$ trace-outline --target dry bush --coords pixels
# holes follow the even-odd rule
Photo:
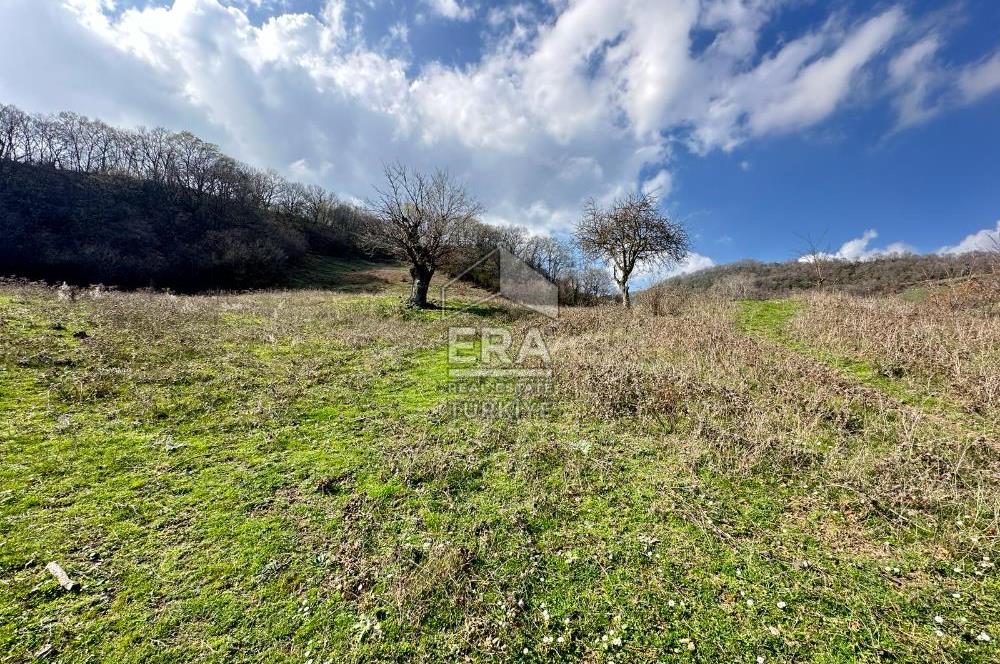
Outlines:
[[[913,509],[931,521],[975,507],[992,522],[997,519],[1000,478],[993,470],[1000,459],[998,445],[978,430],[911,405],[808,354],[769,339],[751,336],[736,327],[734,305],[719,301],[695,300],[674,316],[654,316],[640,309],[625,316],[618,308],[600,308],[570,313],[550,331],[558,338],[557,375],[572,388],[584,410],[592,416],[636,419],[644,431],[660,425],[694,469],[706,463],[720,472],[737,475],[759,474],[791,478],[813,472],[825,486],[851,489],[864,509],[882,510],[893,519],[903,519]],[[904,350],[889,356],[891,344],[865,346],[883,351],[886,362],[928,363],[952,370],[954,378],[991,404],[996,376],[986,376],[990,366],[983,357],[996,333],[995,322],[947,326],[946,319],[909,314],[904,304],[890,316],[866,302],[841,296],[819,295],[810,300],[810,312],[826,302],[827,316],[837,306],[838,317],[794,323],[800,332],[820,336],[823,325],[828,328],[823,339],[835,340],[836,331],[846,334],[847,322],[856,318],[869,335],[884,327],[896,331]]]
[[[833,294],[812,294],[806,300],[808,305],[791,323],[791,333],[802,341],[847,356],[866,359],[883,377],[923,382],[933,392],[939,383],[945,392],[943,399],[957,401],[970,411],[988,417],[996,424],[1000,402],[1000,317],[979,309],[941,307],[935,299],[924,303],[910,303],[894,298],[862,298]]]
[[[709,291],[718,296],[729,299],[748,299],[760,296],[754,281],[751,275],[740,273],[735,273],[721,278],[712,285]]]
[[[928,303],[934,306],[942,306],[955,311],[978,309],[1000,316],[1000,264],[999,262],[992,275],[984,275],[942,283],[929,294]]]

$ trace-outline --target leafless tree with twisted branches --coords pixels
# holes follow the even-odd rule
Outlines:
[[[430,176],[397,163],[384,167],[386,183],[383,188],[376,187],[377,195],[365,205],[374,220],[363,238],[370,248],[386,252],[410,263],[410,273],[412,282],[409,306],[417,308],[428,308],[427,295],[430,282],[435,272],[457,248],[464,229],[482,213],[482,206],[471,197],[462,185],[458,183],[446,172],[438,170]]]
[[[683,227],[660,213],[656,194],[644,192],[634,192],[615,199],[609,207],[601,207],[592,198],[586,203],[583,218],[577,225],[575,234],[582,250],[592,257],[608,261],[612,268],[614,279],[621,294],[623,307],[631,307],[629,280],[638,262],[663,265],[682,260],[688,253],[689,243],[687,233]]]

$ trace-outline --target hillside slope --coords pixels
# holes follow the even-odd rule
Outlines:
[[[7,162],[0,171],[0,275],[82,284],[101,283],[125,288],[150,286],[187,291],[226,288],[249,288],[284,284],[290,271],[310,252],[322,251],[350,258],[356,250],[344,243],[336,227],[310,225],[298,219],[285,218],[235,200],[200,195],[156,182],[117,175],[76,172]]]
[[[701,292],[712,291],[739,297],[782,297],[791,293],[820,288],[862,295],[899,293],[913,287],[944,280],[965,278],[970,276],[1000,274],[1000,257],[995,253],[973,253],[957,256],[923,255],[888,257],[862,261],[823,260],[812,263],[793,261],[777,263],[765,263],[749,260],[712,267],[691,274],[668,279],[657,286]]]
[[[567,309],[555,322],[494,306],[444,312],[408,310],[401,305],[402,281],[375,295],[303,290],[200,297],[144,293],[82,293],[72,299],[36,286],[0,285],[0,662],[24,662],[40,651],[59,661],[288,662],[511,661],[521,662],[800,661],[997,661],[1000,618],[997,527],[1000,522],[1000,331],[997,301],[972,306],[816,293],[790,300],[740,303],[695,297],[669,316],[610,308]],[[517,339],[537,325],[551,349],[557,398],[547,413],[520,417],[468,414],[456,402],[481,396],[451,389],[446,343],[451,326],[505,328]],[[82,587],[65,593],[44,567],[57,560]],[[499,404],[532,405],[545,395],[498,393]]]

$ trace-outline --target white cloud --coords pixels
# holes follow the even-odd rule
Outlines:
[[[971,104],[1000,90],[1000,50],[982,60],[974,63],[955,66],[942,63],[936,58],[943,44],[939,35],[931,34],[910,45],[893,58],[889,67],[889,84],[896,94],[895,104],[897,109],[897,130],[923,123],[949,110]]]
[[[690,252],[683,260],[665,265],[658,265],[654,263],[643,263],[637,264],[631,280],[633,289],[639,290],[673,277],[691,273],[714,266],[716,263],[710,257],[694,252]]]
[[[841,260],[854,262],[870,260],[878,258],[919,253],[914,247],[904,242],[895,242],[883,247],[871,247],[870,244],[879,236],[875,229],[868,229],[859,237],[847,241],[834,253],[818,251],[801,256],[798,262],[813,262],[819,260]],[[987,252],[1000,250],[1000,221],[998,221],[995,228],[986,228],[966,236],[957,244],[940,248],[935,253],[946,255],[955,255],[979,251]]]
[[[869,247],[871,241],[878,237],[878,232],[872,228],[864,232],[861,237],[852,239],[842,244],[838,251],[831,253],[819,251],[807,254],[799,258],[799,262],[814,262],[820,260],[840,260],[852,262],[871,260],[877,258],[904,255],[917,252],[913,247],[903,242],[894,242],[883,248]]]
[[[941,254],[949,254],[954,255],[979,251],[985,251],[1000,252],[1000,221],[998,221],[994,229],[983,229],[967,236],[956,245],[943,247],[937,251]]]
[[[906,48],[891,61],[889,66],[890,84],[900,91],[896,103],[898,117],[897,128],[903,128],[924,122],[937,114],[938,110],[928,99],[941,80],[940,71],[934,66],[934,58],[941,45],[938,35],[930,35]]]
[[[959,80],[959,88],[965,101],[972,102],[1000,89],[1000,50],[988,59],[978,64],[965,68],[961,73]]]
[[[474,15],[474,9],[470,6],[459,3],[458,0],[424,0],[434,13],[438,15],[451,20],[466,21],[471,19]]]
[[[389,27],[388,34],[389,38],[404,44],[409,41],[409,28],[405,22],[398,22]]]
[[[856,238],[845,242],[834,256],[836,258],[852,261],[862,259],[868,252],[867,247],[871,240],[877,238],[878,234],[873,228],[866,231],[860,238]]]
[[[653,194],[661,201],[669,197],[672,187],[672,176],[670,172],[665,169],[661,169],[654,175],[643,182],[642,189],[644,192]]]
[[[846,96],[858,71],[886,46],[904,20],[903,12],[898,8],[893,8],[863,23],[831,54],[813,61],[799,70],[791,81],[772,87],[767,104],[752,114],[750,123],[755,133],[782,132],[813,124],[832,113]],[[808,44],[806,49],[797,49],[796,58],[808,51]]]
[[[674,266],[668,269],[664,274],[665,278],[687,274],[711,267],[716,264],[710,257],[699,254],[695,252],[690,252],[687,257]]]

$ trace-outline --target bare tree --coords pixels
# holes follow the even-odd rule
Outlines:
[[[805,249],[798,257],[798,262],[809,265],[816,286],[822,287],[829,278],[833,267],[837,259],[828,244],[824,244],[825,231],[817,240],[810,235],[797,235],[805,245]]]
[[[512,254],[516,256],[522,256],[523,252],[528,241],[528,235],[527,230],[523,227],[514,225],[494,226],[497,235],[495,245],[504,248]]]
[[[586,204],[583,218],[577,225],[575,234],[582,250],[590,256],[608,261],[612,268],[613,276],[621,294],[623,307],[631,307],[629,280],[638,262],[663,265],[683,259],[688,253],[688,238],[684,228],[661,214],[658,209],[658,200],[653,193],[635,192],[618,198],[607,208],[601,207],[592,199]]]
[[[590,266],[580,271],[578,279],[580,284],[580,291],[584,299],[588,302],[593,303],[603,297],[610,295],[613,291],[610,276],[606,269],[598,267]]]
[[[376,188],[377,196],[366,204],[373,221],[364,238],[369,247],[386,252],[409,262],[412,285],[409,305],[418,308],[427,308],[427,292],[434,273],[457,247],[458,242],[468,224],[473,223],[482,211],[480,204],[473,200],[462,185],[453,180],[446,172],[438,170],[431,176],[397,164],[384,167],[386,182],[385,188]]]

